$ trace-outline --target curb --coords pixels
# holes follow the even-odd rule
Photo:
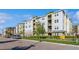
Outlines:
[[[56,44],[58,45],[67,46],[78,47],[79,47],[79,45],[72,45],[68,44],[56,43],[52,42],[54,43],[50,42],[48,42],[44,41],[44,43]]]
[[[72,45],[68,44],[58,43],[52,42],[54,43],[50,42],[42,41],[42,43],[46,43],[55,44],[65,46],[70,46],[75,47],[79,47],[79,45]],[[38,42],[40,41],[32,40],[27,40],[30,41]]]

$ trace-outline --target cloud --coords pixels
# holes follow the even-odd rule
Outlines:
[[[0,24],[5,23],[5,20],[0,20]]]
[[[78,20],[79,20],[79,11],[76,12],[74,17]]]
[[[0,24],[2,24],[6,22],[8,20],[12,18],[11,15],[4,13],[0,13]]]
[[[9,22],[7,21],[11,22],[12,25],[12,22],[18,23],[19,21],[23,20],[27,20],[32,19],[32,15],[24,14],[12,14],[4,13],[0,13],[0,33],[1,31],[1,30],[5,28],[7,26],[3,24],[10,24],[6,22]],[[16,22],[17,20],[18,22]],[[1,25],[2,25],[2,26],[1,27]]]
[[[25,17],[27,19],[32,19],[32,15],[23,15],[23,17]]]
[[[70,9],[72,10],[64,10],[71,20],[73,24],[79,24],[79,11],[75,11],[74,13],[74,10]]]
[[[24,14],[10,14],[4,13],[0,13],[0,24],[2,24],[9,20],[13,20],[14,19],[15,21],[15,17],[18,21],[18,19],[22,19],[27,20],[28,19],[32,19],[32,15]]]
[[[32,15],[24,14],[12,14],[4,13],[0,13],[0,23],[1,25],[7,23],[9,21],[11,21],[11,23],[14,19],[15,23],[17,19],[19,21],[22,20],[27,20],[32,19]]]
[[[19,14],[15,15],[15,17],[23,19],[27,19],[25,20],[29,19],[32,19],[32,15],[24,14],[20,14],[18,15]]]

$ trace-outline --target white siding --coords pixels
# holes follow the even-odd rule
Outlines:
[[[25,22],[25,28],[24,26],[25,30],[24,29],[25,36],[32,36],[33,34],[33,21],[31,20]]]
[[[16,34],[18,34],[18,26],[16,26]]]
[[[61,35],[62,35],[62,32],[71,33],[69,32],[71,32],[70,29],[72,29],[72,24],[68,17],[66,17],[66,15],[62,12],[64,11],[57,11],[59,12],[51,13],[52,17],[52,33],[55,32],[61,32],[61,33],[58,34]],[[33,20],[29,20],[25,22],[25,36],[32,36],[33,34]],[[46,33],[48,33],[48,13],[46,16],[38,18],[38,19],[35,20],[39,21],[42,25],[43,23],[43,25],[45,29]],[[55,20],[57,20],[59,21],[55,23]],[[58,27],[58,29],[54,29],[57,28]],[[56,16],[55,17],[55,15],[56,15]],[[30,27],[29,28],[29,26],[30,26]]]
[[[67,32],[69,35],[72,31],[72,24],[69,18],[67,18]]]
[[[59,12],[58,12],[52,15],[52,31],[63,31],[64,30],[63,26],[65,25],[63,24],[64,18],[64,14],[61,12],[63,11]],[[58,20],[58,23],[55,23],[55,20]],[[57,30],[54,28],[58,27],[58,29]],[[58,16],[54,16],[57,15],[58,14]]]

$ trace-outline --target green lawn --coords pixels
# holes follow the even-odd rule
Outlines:
[[[79,45],[79,42],[76,43],[76,41],[70,41],[58,40],[46,40],[44,41],[51,42],[60,43],[67,44],[78,45]]]
[[[39,40],[43,41],[52,42],[58,43],[69,44],[75,45],[79,45],[79,42],[75,42],[77,41],[74,39],[70,40],[72,39],[61,40],[63,39],[56,39],[52,38],[54,39],[51,38],[41,39],[31,37],[33,38],[28,37],[30,38],[25,38],[23,39],[34,40],[41,41]]]

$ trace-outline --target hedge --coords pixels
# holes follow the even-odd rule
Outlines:
[[[60,36],[32,36],[28,37],[23,37],[23,39],[48,39],[46,38],[53,39],[60,39]],[[72,39],[70,40],[75,40],[75,38],[79,38],[79,37],[73,36],[65,36],[66,41],[67,40]]]

